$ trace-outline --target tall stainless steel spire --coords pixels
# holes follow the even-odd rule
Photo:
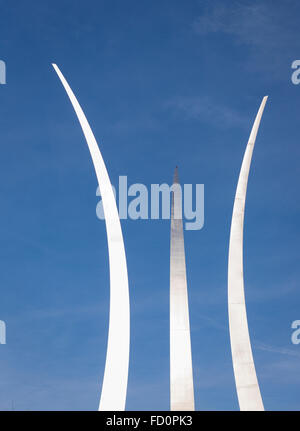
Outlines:
[[[172,190],[171,223],[170,262],[170,402],[171,410],[178,411],[186,410],[190,411],[194,410],[194,396],[191,345],[187,285],[183,230],[181,189],[178,178],[178,169],[176,166]]]
[[[257,378],[252,352],[249,334],[246,310],[244,290],[243,267],[243,237],[244,215],[248,178],[255,141],[264,108],[267,100],[267,95],[262,101],[252,128],[248,143],[245,152],[241,168],[235,196],[231,226],[229,248],[228,271],[228,303],[230,335],[232,356],[236,386],[240,410],[264,410],[263,404]]]
[[[103,203],[108,243],[110,276],[110,302],[109,325],[108,340],[105,369],[99,408],[99,410],[103,410],[112,411],[125,409],[127,389],[129,357],[130,331],[130,311],[127,266],[122,231],[115,199],[112,187],[104,161],[91,128],[81,107],[72,90],[57,65],[52,64],[63,85],[77,116],[88,145],[98,181]]]

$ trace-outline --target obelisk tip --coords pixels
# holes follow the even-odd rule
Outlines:
[[[174,174],[174,178],[173,183],[179,183],[178,168],[178,166],[176,165]]]

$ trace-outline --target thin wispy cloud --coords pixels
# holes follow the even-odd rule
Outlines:
[[[103,313],[107,311],[107,304],[101,303],[94,303],[92,304],[83,304],[75,306],[71,305],[67,307],[57,308],[53,308],[38,310],[31,310],[30,313],[24,314],[22,316],[18,315],[18,320],[22,319],[23,322],[27,318],[28,321],[43,319],[53,319],[58,318],[64,316],[73,316],[77,317],[88,316],[95,316],[99,315],[101,319]]]
[[[258,302],[262,303],[265,301],[276,300],[280,299],[281,300],[284,298],[293,296],[293,293],[298,290],[298,285],[297,281],[290,280],[286,280],[284,283],[270,284],[269,285],[263,284],[263,286],[259,285],[259,286],[249,283],[246,289],[247,301],[252,302]]]
[[[154,131],[159,130],[161,126],[157,120],[153,117],[147,117],[142,115],[137,118],[136,117],[132,118],[123,119],[119,119],[111,124],[108,125],[107,128],[109,132],[112,132],[117,135],[121,134],[134,133],[143,131]]]
[[[253,344],[255,348],[255,349],[272,353],[278,353],[282,355],[284,355],[296,357],[300,358],[300,351],[297,351],[292,349],[281,347],[274,346],[270,345],[257,341],[256,340]]]
[[[202,34],[221,32],[233,35],[237,43],[243,43],[254,46],[259,45],[260,48],[267,46],[275,46],[277,41],[273,39],[280,27],[279,22],[275,19],[274,15],[266,3],[256,2],[252,2],[248,4],[244,2],[233,2],[230,6],[226,5],[222,2],[213,2],[212,6],[206,9],[204,13],[196,19],[193,25],[195,32]]]
[[[166,108],[173,110],[175,114],[182,115],[187,119],[201,121],[210,124],[219,128],[242,127],[247,127],[250,120],[243,116],[240,112],[222,104],[219,104],[208,97],[176,97],[165,104]]]
[[[247,64],[247,68],[251,68],[270,71],[272,78],[280,76],[278,69],[284,67],[289,68],[290,57],[296,53],[300,46],[299,41],[295,39],[295,34],[298,24],[296,9],[298,4],[293,0],[289,0],[285,2],[273,1],[243,1],[234,1],[229,5],[220,1],[210,2],[205,6],[201,15],[196,18],[192,24],[193,31],[200,36],[204,36],[218,33],[232,37],[232,41],[238,46],[245,46],[248,50],[249,57]]]

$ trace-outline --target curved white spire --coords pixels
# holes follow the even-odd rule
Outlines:
[[[96,173],[102,198],[106,226],[109,256],[110,280],[110,302],[109,325],[108,340],[106,360],[99,410],[110,411],[114,410],[120,411],[125,409],[128,375],[129,355],[130,333],[130,317],[129,294],[127,268],[125,251],[121,227],[117,208],[113,191],[105,165],[95,138],[83,111],[70,87],[57,65],[53,63],[53,66],[60,79],[71,102],[79,121],[88,145]]]
[[[244,291],[243,266],[243,236],[244,212],[248,178],[254,145],[260,122],[267,99],[266,95],[262,101],[252,128],[248,143],[245,152],[241,168],[235,196],[231,226],[229,248],[228,271],[228,301],[229,323],[232,357],[237,392],[240,410],[250,411],[251,410],[264,410],[263,404],[257,379],[255,367],[252,352],[248,327]]]
[[[178,178],[178,169],[176,166],[172,191],[171,224],[170,259],[170,409],[173,411],[194,411],[194,395],[191,344],[187,285],[182,215],[182,201],[181,190]]]

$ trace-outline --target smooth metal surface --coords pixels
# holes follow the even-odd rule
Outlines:
[[[193,376],[190,331],[188,299],[183,229],[181,192],[177,188],[179,186],[177,166],[176,168],[174,178],[172,197],[171,218],[170,268],[170,399],[171,403],[170,407],[172,411],[194,410],[194,399]]]
[[[106,226],[109,256],[110,280],[110,302],[109,325],[108,340],[106,360],[99,410],[110,411],[114,410],[120,411],[125,409],[128,375],[129,355],[130,333],[130,313],[128,280],[126,259],[122,233],[117,207],[113,191],[105,165],[95,138],[88,122],[73,92],[56,64],[52,64],[63,85],[72,104],[81,126],[89,148],[96,173],[102,198]]]
[[[241,168],[236,191],[231,226],[229,248],[228,271],[228,301],[229,323],[232,357],[237,392],[240,410],[249,411],[253,410],[255,411],[264,410],[262,399],[259,387],[252,353],[247,318],[244,290],[243,263],[243,236],[244,214],[248,178],[255,141],[264,108],[267,100],[267,96],[265,96],[262,101],[252,128],[248,143],[245,152]]]

